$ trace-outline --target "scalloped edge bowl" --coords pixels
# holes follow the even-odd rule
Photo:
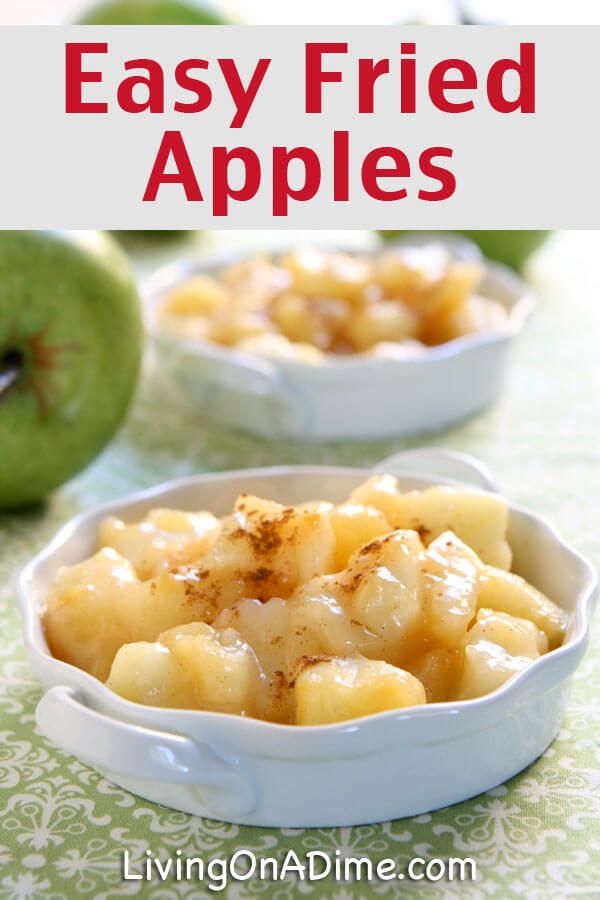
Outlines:
[[[189,276],[203,272],[211,273],[248,255],[231,253],[191,259],[183,258],[160,269],[141,286],[145,300],[147,328],[152,340],[154,364],[161,376],[178,386],[203,415],[215,423],[272,438],[290,438],[303,441],[372,440],[428,433],[448,427],[479,412],[495,401],[502,389],[511,347],[536,303],[531,289],[510,269],[487,260],[482,293],[502,303],[509,313],[506,326],[502,331],[472,334],[426,350],[422,357],[411,359],[392,359],[361,356],[328,359],[323,365],[310,365],[295,361],[268,359],[213,344],[171,336],[161,331],[156,322],[156,308],[172,288]],[[477,248],[465,240],[442,234],[435,241],[447,245],[458,259],[482,259]],[[431,236],[408,238],[398,244],[407,246],[432,242]],[[273,252],[279,253],[286,247],[275,247]]]
[[[546,749],[558,732],[566,705],[570,679],[585,650],[597,580],[592,567],[542,518],[511,504],[509,535],[514,554],[514,569],[570,612],[570,626],[565,644],[533,663],[498,690],[479,699],[393,711],[328,726],[297,727],[209,712],[156,709],[125,701],[88,674],[52,657],[46,644],[41,619],[44,599],[58,567],[78,562],[94,551],[99,520],[110,512],[132,521],[156,504],[190,509],[207,508],[223,515],[242,488],[288,503],[317,498],[339,501],[373,470],[328,467],[292,466],[202,475],[175,481],[85,513],[68,522],[22,573],[19,583],[27,654],[33,670],[46,689],[36,714],[41,732],[133,793],[183,811],[246,824],[291,827],[351,825],[414,815],[455,803],[492,788],[526,767]],[[403,489],[420,488],[449,480],[422,473],[432,467],[423,459],[420,475],[407,470],[400,458],[378,466],[398,475]]]

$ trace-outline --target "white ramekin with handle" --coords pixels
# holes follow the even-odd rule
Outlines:
[[[157,271],[142,286],[155,365],[163,378],[175,382],[206,417],[219,424],[268,437],[284,437],[302,441],[369,440],[412,435],[441,430],[482,410],[497,398],[503,386],[510,349],[535,304],[530,288],[509,268],[487,261],[480,293],[503,304],[508,316],[502,331],[474,333],[426,350],[420,357],[403,359],[380,358],[358,355],[331,359],[319,366],[295,361],[260,357],[204,341],[181,338],[161,331],[157,310],[169,292],[182,281],[201,272],[214,273],[243,256],[230,254],[199,260],[181,259]],[[475,245],[451,235],[438,234],[434,242],[445,244],[456,258],[481,261],[481,255]],[[414,235],[397,243],[408,246],[432,243],[431,235]]]
[[[51,656],[44,638],[41,615],[46,594],[59,566],[75,564],[94,552],[100,519],[110,513],[135,521],[156,505],[194,510],[206,508],[221,516],[228,511],[240,490],[249,491],[290,504],[316,498],[339,502],[373,470],[303,466],[260,469],[203,475],[172,482],[80,515],[64,526],[46,548],[24,570],[19,581],[27,655],[45,690],[36,712],[39,729],[57,745],[95,767],[119,785],[143,797],[183,811],[244,824],[287,827],[338,826],[379,821],[413,815],[455,803],[498,785],[533,762],[555,738],[564,714],[570,679],[585,650],[597,581],[593,569],[544,519],[511,504],[508,535],[514,554],[514,569],[571,614],[565,645],[535,661],[494,693],[475,700],[437,704],[388,712],[327,726],[297,727],[213,712],[157,709],[126,701],[88,674]],[[435,483],[458,483],[467,480],[485,489],[494,488],[492,476],[479,464],[464,455],[433,449],[401,453],[375,467],[397,475],[402,489],[423,488]]]

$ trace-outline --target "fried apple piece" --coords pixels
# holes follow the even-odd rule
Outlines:
[[[335,548],[333,529],[329,517],[330,504],[312,504],[301,507],[286,506],[243,493],[236,502],[232,516],[224,520],[219,538],[202,560],[197,571],[207,603],[221,609],[232,605],[244,597],[256,598],[265,601],[273,597],[289,597],[299,584],[305,583],[319,573],[333,571]]]
[[[311,248],[301,248],[284,256],[281,260],[281,266],[288,272],[291,279],[291,288],[293,292],[308,297],[319,297],[345,300],[352,303],[363,303],[365,296],[365,292],[372,279],[372,262],[365,257],[352,256],[342,252],[334,252]]]
[[[294,596],[296,600],[310,598],[331,598],[347,612],[352,623],[374,637],[366,643],[363,651],[366,656],[382,659],[397,665],[417,652],[424,639],[424,621],[421,588],[422,545],[417,534],[410,531],[395,531],[376,538],[364,546],[350,558],[348,567],[337,574],[318,578],[299,589]]]
[[[197,274],[176,286],[168,296],[162,307],[165,313],[180,316],[209,315],[227,306],[230,300],[230,293],[218,279],[205,274]]]
[[[460,700],[473,699],[488,694],[502,686],[505,682],[530,664],[531,658],[513,656],[498,644],[482,640],[465,647],[463,670],[455,699]]]
[[[264,333],[244,338],[235,345],[235,349],[247,353],[265,357],[296,362],[300,362],[311,365],[324,364],[325,356],[319,348],[305,342],[297,343],[293,342],[283,335],[279,334]]]
[[[104,549],[76,566],[60,568],[55,581],[47,597],[44,615],[44,629],[49,648],[55,657],[86,671],[103,681],[107,677],[113,657],[121,645],[130,638],[127,621],[128,615],[124,599],[128,591],[139,582],[131,564],[112,549]]]
[[[193,693],[189,682],[177,661],[167,647],[157,642],[134,642],[127,643],[120,647],[115,656],[106,681],[106,686],[125,699],[134,702],[156,707],[193,708]]]
[[[335,571],[339,571],[347,566],[350,558],[355,552],[375,538],[388,533],[392,530],[384,514],[376,508],[354,503],[345,503],[332,508],[330,516],[335,539],[335,556],[334,567]]]
[[[292,694],[294,673],[301,661],[318,657],[355,655],[373,646],[376,640],[361,626],[350,621],[348,613],[331,597],[317,596],[286,600],[274,598],[265,603],[249,598],[220,613],[214,623],[217,628],[234,628],[253,649],[268,680],[268,690],[262,694],[260,701],[262,718],[289,723],[292,719]]]
[[[353,491],[350,501],[375,507],[385,514],[392,528],[417,530],[426,545],[446,531],[450,530],[474,551],[484,563],[508,570],[511,562],[511,550],[506,538],[508,522],[508,509],[504,500],[496,494],[475,489],[459,487],[436,486],[420,491],[400,492],[397,479],[390,475],[382,474],[373,476]]]
[[[106,685],[126,699],[152,706],[199,709],[240,714],[253,714],[260,675],[255,657],[251,649],[233,629],[217,630],[204,623],[195,623],[171,629],[161,634],[155,643],[134,643],[123,646],[116,655]]]
[[[498,688],[514,675],[525,668],[547,650],[547,640],[544,634],[530,621],[482,608],[478,614],[476,623],[468,633],[465,641],[464,660],[461,678],[457,690],[457,699],[462,700],[475,698],[490,693]]]
[[[506,309],[501,303],[478,295],[473,295],[466,300],[462,306],[430,321],[425,332],[425,337],[428,343],[434,345],[441,344],[468,334],[498,332],[506,327],[508,320]]]
[[[298,342],[312,345],[322,350],[327,350],[331,342],[331,335],[326,323],[323,319],[315,310],[309,299],[299,294],[284,294],[272,301],[271,310],[271,318],[284,336],[291,342]]]
[[[548,651],[548,641],[546,635],[532,622],[526,619],[490,609],[482,608],[477,614],[477,619],[467,635],[467,644],[474,643],[480,640],[496,643],[501,646],[509,653],[514,656],[523,656],[534,660]]]
[[[446,532],[431,542],[423,556],[423,605],[428,637],[434,644],[451,648],[460,647],[469,626],[476,615],[478,591],[478,579],[481,563],[477,555],[451,532]]]
[[[237,309],[232,306],[228,306],[209,320],[208,338],[215,343],[227,346],[234,346],[249,338],[263,335],[275,330],[264,313],[251,310]]]
[[[402,247],[386,249],[374,262],[374,273],[376,281],[380,284],[386,297],[394,298],[399,297],[417,308],[422,304],[434,286],[442,280],[451,263],[451,257],[447,248],[439,242],[420,247]]]
[[[376,538],[356,553],[340,579],[342,591],[340,601],[349,611],[353,620],[359,623],[380,638],[382,651],[381,658],[397,664],[414,653],[414,649],[422,639],[424,622],[421,589],[421,568],[423,548],[417,534],[412,531],[395,531],[381,537]]]
[[[423,300],[420,305],[423,326],[422,331],[422,338],[425,343],[432,343],[437,331],[444,322],[463,315],[470,297],[479,285],[483,274],[483,268],[476,264],[457,261],[453,261],[443,279],[433,286],[431,290]]]
[[[46,636],[53,655],[86,671],[102,680],[106,679],[117,650],[125,643],[156,640],[157,636],[166,629],[196,621],[211,621],[217,611],[205,595],[201,580],[193,567],[173,570],[143,582],[138,579],[129,561],[110,548],[105,548],[77,566],[61,569],[47,599],[44,620]]]
[[[440,647],[423,653],[406,665],[407,670],[411,672],[424,686],[428,703],[437,702],[445,702],[454,699],[463,664],[463,650],[458,648]]]
[[[568,613],[522,578],[514,573],[506,572],[491,566],[485,566],[479,581],[478,605],[529,620],[547,635],[550,650],[560,646],[564,639],[568,623]]]
[[[419,319],[412,310],[401,301],[382,300],[368,304],[356,310],[349,318],[343,331],[343,335],[355,351],[361,353],[368,350],[378,343],[384,341],[396,342],[419,337],[421,329]]]
[[[377,660],[355,658],[351,659],[334,659],[305,664],[295,681],[296,725],[320,725],[343,721],[389,710],[415,706],[426,703],[425,690],[420,682],[408,672]]]
[[[111,547],[131,562],[139,578],[144,580],[171,568],[193,562],[205,554],[216,540],[220,530],[219,520],[209,512],[190,513],[171,509],[153,509],[141,521],[129,524],[114,516],[103,518],[100,527],[99,543],[101,547]]]

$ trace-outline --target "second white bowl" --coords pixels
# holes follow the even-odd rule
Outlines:
[[[157,306],[177,283],[199,272],[214,273],[233,260],[229,257],[194,262],[182,260],[159,271],[143,286],[148,308],[148,325],[155,349],[155,361],[163,377],[173,378],[210,421],[264,436],[316,441],[385,439],[429,432],[445,428],[482,410],[496,399],[502,388],[510,347],[533,306],[533,296],[522,280],[509,269],[488,261],[481,293],[501,303],[509,313],[505,329],[497,332],[472,334],[426,350],[423,356],[413,359],[391,359],[362,356],[334,358],[320,366],[285,360],[270,360],[206,342],[179,338],[162,333],[154,315]],[[478,249],[466,242],[441,235],[435,241],[447,244],[456,256],[478,259]],[[421,239],[417,236],[403,243],[410,244],[431,241],[430,235]]]

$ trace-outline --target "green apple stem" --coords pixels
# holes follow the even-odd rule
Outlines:
[[[10,389],[18,381],[23,369],[23,356],[17,351],[6,351],[0,358],[0,403]]]

